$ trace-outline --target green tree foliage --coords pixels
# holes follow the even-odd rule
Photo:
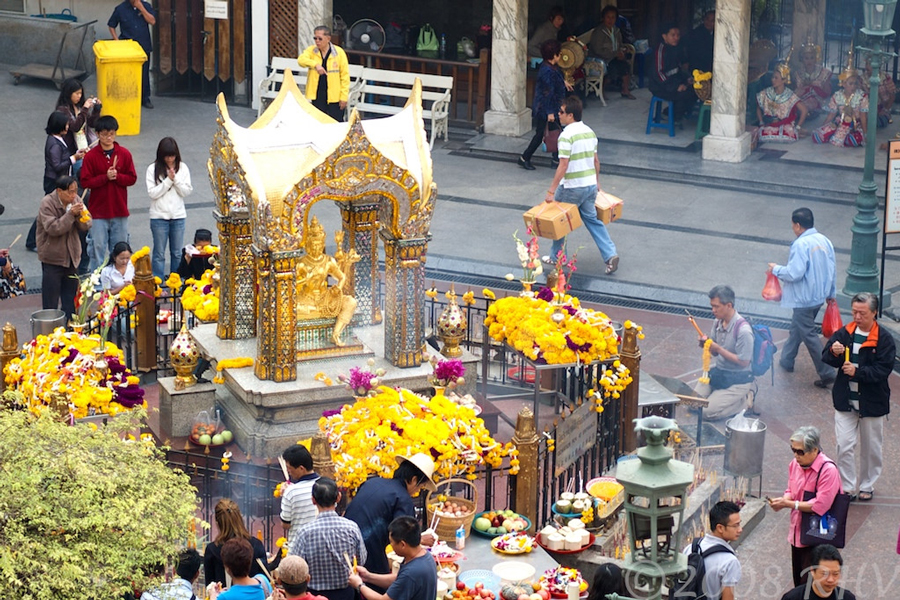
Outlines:
[[[49,414],[36,419],[27,412],[0,410],[0,598],[88,600],[121,598],[124,592],[143,587],[159,566],[169,563],[186,538],[188,523],[197,508],[196,492],[186,474],[169,469],[163,461],[161,451],[148,443],[121,438],[138,427],[143,411],[120,417],[94,431],[86,425],[68,426]]]

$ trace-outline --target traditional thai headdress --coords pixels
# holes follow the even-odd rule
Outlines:
[[[787,56],[783,61],[779,61],[775,66],[775,71],[779,73],[784,81],[785,85],[789,85],[791,83],[790,74],[790,66],[789,66],[793,50],[792,46]]]
[[[822,59],[821,51],[821,47],[813,42],[811,35],[803,45],[801,45],[799,54],[802,62],[804,57],[814,53],[817,63],[821,63]]]
[[[852,42],[849,50],[846,67],[842,70],[838,77],[840,84],[842,88],[847,78],[853,76],[858,76],[857,70],[853,66],[853,47]]]
[[[319,223],[318,218],[314,216],[311,221],[309,226],[307,235],[310,240],[325,240],[326,234],[323,226]]]

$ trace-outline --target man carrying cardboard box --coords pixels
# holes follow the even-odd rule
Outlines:
[[[617,270],[619,261],[615,245],[602,221],[598,219],[595,203],[599,181],[599,160],[597,154],[598,141],[595,133],[581,121],[583,108],[581,100],[575,96],[568,96],[560,109],[559,122],[565,128],[559,138],[559,165],[545,197],[545,202],[568,202],[578,206],[582,222],[593,238],[606,265],[606,274],[610,275]],[[545,263],[554,264],[565,243],[565,237],[553,241],[549,255],[542,257]]]

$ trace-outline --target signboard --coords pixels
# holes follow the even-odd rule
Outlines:
[[[900,233],[900,140],[891,140],[889,143],[887,173],[884,224],[884,234]]]
[[[596,441],[598,428],[598,414],[595,409],[593,402],[585,402],[563,421],[561,421],[557,429],[555,477],[559,476],[583,454],[589,449],[593,447]]]
[[[228,20],[228,0],[204,0],[204,17],[210,19],[221,19]]]

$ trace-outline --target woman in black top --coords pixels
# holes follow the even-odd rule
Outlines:
[[[241,537],[249,541],[254,551],[253,559],[249,573],[251,577],[264,572],[256,559],[261,559],[264,565],[267,564],[267,556],[265,548],[260,540],[251,536],[244,524],[242,515],[236,503],[231,499],[223,498],[215,506],[215,519],[218,530],[218,534],[214,542],[207,545],[204,557],[204,571],[207,584],[217,582],[226,585],[225,569],[220,554],[222,546],[229,540],[236,537]]]

